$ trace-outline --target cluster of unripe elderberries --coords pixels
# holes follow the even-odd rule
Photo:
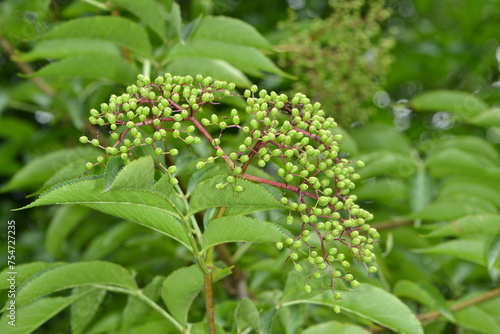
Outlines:
[[[374,261],[373,244],[379,237],[378,231],[366,223],[374,217],[355,203],[357,196],[349,194],[359,176],[355,171],[355,166],[363,167],[362,161],[351,161],[340,155],[339,142],[343,137],[331,131],[337,126],[333,118],[326,116],[319,103],[313,103],[304,95],[299,93],[292,97],[252,87],[241,94],[235,91],[235,85],[199,75],[194,78],[190,76],[173,76],[168,73],[153,80],[140,74],[136,84],[127,87],[126,93],[119,96],[112,95],[108,103],[102,103],[100,111],[92,109],[89,121],[101,127],[97,137],[91,140],[84,136],[79,139],[83,143],[89,143],[104,150],[104,154],[97,158],[97,163],[87,162],[87,168],[91,169],[98,164],[105,164],[109,156],[120,156],[125,164],[144,153],[143,148],[149,148],[158,158],[157,166],[169,174],[171,183],[176,185],[178,181],[174,176],[177,166],[168,164],[164,156],[180,154],[177,148],[165,149],[167,142],[178,147],[196,145],[206,140],[213,148],[212,152],[195,165],[199,169],[219,161],[228,165],[232,172],[226,178],[226,183],[217,184],[216,189],[222,189],[231,184],[236,194],[245,190],[234,182],[238,178],[272,186],[281,190],[283,195],[277,199],[288,211],[287,224],[300,223],[300,232],[296,238],[288,237],[276,242],[277,249],[289,249],[288,261],[293,262],[295,271],[303,270],[298,261],[304,258],[316,267],[307,280],[304,291],[311,292],[310,278],[318,279],[325,274],[331,276],[331,287],[336,299],[341,299],[340,293],[334,291],[333,278],[342,278],[354,288],[360,285],[350,271],[350,258],[358,259],[367,269],[369,273],[375,273],[377,268],[368,264]],[[269,167],[276,172],[276,180],[265,179],[250,173],[247,169],[251,162],[261,168]],[[245,110],[222,108],[220,101],[229,96],[238,97],[246,100]],[[228,130],[232,128],[243,134],[240,143],[234,144],[234,135],[230,135],[233,143],[229,145],[226,141]],[[102,145],[100,138],[105,128],[114,142],[108,145]],[[205,110],[216,111],[209,115]]]

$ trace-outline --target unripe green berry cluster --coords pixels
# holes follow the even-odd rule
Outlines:
[[[367,223],[374,216],[356,204],[357,197],[350,193],[359,177],[355,170],[364,165],[362,161],[351,161],[339,154],[342,136],[333,132],[337,124],[333,118],[326,115],[320,103],[313,103],[306,95],[298,93],[292,96],[259,90],[257,86],[252,86],[241,94],[235,93],[235,85],[199,75],[194,78],[190,76],[173,76],[168,73],[151,81],[147,76],[139,75],[136,84],[127,87],[126,92],[120,96],[112,95],[107,103],[102,103],[99,110],[91,109],[89,122],[101,128],[96,138],[81,137],[80,141],[100,148],[105,152],[94,162],[87,162],[87,168],[91,169],[97,164],[106,164],[109,157],[120,156],[126,164],[138,156],[146,154],[141,149],[147,148],[157,156],[157,166],[170,176],[170,182],[175,185],[179,182],[174,176],[178,167],[167,163],[166,155],[177,156],[181,146],[190,147],[205,141],[213,147],[212,151],[196,163],[197,170],[218,162],[225,163],[231,170],[224,183],[219,183],[214,187],[221,190],[229,186],[234,190],[235,196],[245,190],[236,180],[244,179],[282,189],[282,197],[277,199],[288,213],[287,224],[299,222],[302,232],[295,238],[287,238],[275,244],[278,249],[289,249],[289,260],[293,261],[294,270],[301,271],[302,267],[298,262],[305,257],[316,268],[310,277],[319,278],[323,275],[329,275],[333,278],[344,278],[355,289],[359,284],[349,271],[352,257],[362,262],[370,273],[374,273],[377,268],[367,265],[376,260],[372,250],[375,241],[380,237],[377,231]],[[203,109],[214,110],[224,98],[229,96],[240,98],[246,102],[245,110],[223,109],[208,115]],[[250,163],[256,167],[275,171],[275,180],[264,179],[249,172]],[[229,129],[236,130],[241,134],[241,141],[235,145]],[[348,252],[337,252],[337,243],[347,247]],[[313,242],[319,242],[321,250],[315,252]],[[109,138],[100,138],[105,133],[109,133]],[[166,150],[166,145],[177,147]],[[232,152],[226,147],[234,147]]]

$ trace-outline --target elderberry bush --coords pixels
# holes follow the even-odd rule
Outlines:
[[[299,93],[292,97],[252,87],[240,95],[235,89],[235,84],[214,80],[209,77],[173,76],[168,73],[153,80],[139,74],[136,84],[127,87],[126,93],[119,96],[112,95],[108,103],[101,104],[100,111],[92,108],[89,122],[100,127],[95,138],[81,137],[80,141],[102,149],[103,153],[97,160],[86,162],[89,170],[101,164],[106,165],[110,157],[120,156],[125,165],[144,154],[146,148],[156,156],[156,169],[169,175],[171,184],[177,185],[180,181],[174,176],[177,168],[172,157],[179,154],[179,148],[206,144],[212,148],[210,153],[195,165],[198,170],[219,162],[226,165],[230,171],[223,183],[215,184],[217,189],[233,188],[235,197],[246,189],[235,182],[238,178],[273,187],[281,193],[281,198],[276,198],[287,212],[286,224],[300,224],[300,232],[294,237],[285,237],[275,242],[276,247],[288,251],[287,262],[292,263],[296,271],[302,271],[301,260],[306,259],[314,268],[305,284],[305,292],[311,292],[309,281],[326,275],[330,277],[330,284],[336,300],[341,298],[340,293],[335,291],[334,278],[345,279],[354,289],[360,284],[349,270],[354,261],[361,262],[371,274],[378,270],[371,264],[376,258],[372,251],[380,234],[367,223],[374,216],[356,204],[356,196],[350,193],[359,177],[354,166],[363,167],[363,161],[351,161],[339,154],[342,136],[331,132],[337,125],[334,119],[326,116],[319,103],[313,103],[303,94]],[[208,114],[225,99],[237,97],[246,99],[246,107],[242,110],[235,109]],[[260,168],[273,167],[276,172],[276,179],[272,180],[257,175],[255,165]],[[234,131],[241,133],[241,142],[234,144]],[[238,147],[234,151],[227,147]]]

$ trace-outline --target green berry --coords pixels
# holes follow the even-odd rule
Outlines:
[[[310,293],[312,290],[312,289],[310,285],[306,285],[305,284],[304,289],[306,292],[306,293]]]
[[[88,138],[85,136],[81,136],[79,139],[79,141],[83,144],[87,143],[88,142]]]
[[[276,244],[276,248],[279,250],[283,249],[283,243],[281,242],[277,242]]]
[[[339,305],[335,305],[333,309],[336,314],[338,314],[342,311],[341,310]]]

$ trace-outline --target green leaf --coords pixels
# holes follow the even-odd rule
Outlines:
[[[105,169],[104,178],[104,191],[109,191],[117,175],[124,166],[124,162],[122,158],[120,157],[111,157],[108,161],[108,162]]]
[[[87,326],[91,323],[100,307],[106,295],[107,291],[103,289],[97,289],[90,287],[76,287],[72,293],[73,295],[86,292],[90,289],[90,292],[86,294],[81,298],[73,303],[71,306],[71,334],[78,334],[83,333]]]
[[[425,164],[431,175],[437,178],[454,175],[467,176],[472,176],[483,175],[483,177],[491,178],[491,181],[500,181],[500,168],[496,167],[493,161],[486,158],[482,158],[468,152],[454,148],[447,148],[449,149],[439,151],[435,153],[427,159]]]
[[[67,38],[85,38],[109,41],[126,48],[140,56],[148,58],[152,58],[152,48],[146,32],[142,26],[128,19],[114,16],[93,16],[70,20],[55,26],[41,36],[41,40],[47,40]],[[110,60],[107,65],[113,65]]]
[[[375,200],[381,203],[392,203],[400,201],[408,201],[408,192],[409,192],[407,183],[400,180],[388,177],[386,178],[378,178],[374,180],[370,180],[357,186],[354,191],[353,191],[360,201],[371,201]]]
[[[170,13],[166,13],[165,16],[165,20],[169,27],[169,35],[172,39],[181,41],[181,35],[182,21],[181,10],[179,4],[175,2],[174,1],[171,5]]]
[[[260,323],[260,318],[259,313],[256,306],[251,300],[247,298],[243,298],[240,302],[235,312],[237,316],[237,321],[240,320],[245,324],[251,328],[257,333],[259,333]],[[244,328],[240,323],[238,328]]]
[[[134,324],[148,313],[151,309],[148,305],[136,298],[129,295],[127,304],[123,312],[123,316],[122,329],[124,332]],[[165,277],[163,276],[155,276],[151,282],[142,289],[142,293],[150,299],[156,303],[160,297],[162,287],[164,283]]]
[[[104,79],[123,84],[128,84],[136,78],[138,71],[136,67],[124,59],[120,56],[114,56],[108,55],[97,54],[93,55],[81,55],[68,58],[50,64],[45,66],[36,72],[33,76],[44,77],[62,77],[66,78],[71,77],[100,80]]]
[[[335,321],[327,321],[329,322],[324,322],[320,324],[311,326],[304,330],[301,334],[329,334],[333,333],[338,334],[370,334],[370,332],[362,328],[362,327],[346,323],[343,323]]]
[[[260,319],[260,327],[259,329],[261,334],[271,334],[271,332],[273,321],[276,316],[276,309],[274,308],[272,309],[267,311],[261,314]]]
[[[136,224],[129,222],[124,222],[111,227],[101,234],[94,237],[83,253],[82,258],[84,261],[97,260],[102,259],[116,250],[125,242],[135,236],[141,233],[141,228]]]
[[[493,203],[497,208],[500,208],[500,191],[496,185],[497,184],[484,184],[470,180],[456,178],[452,178],[442,183],[441,187],[439,190],[438,197],[443,199],[448,198],[459,195],[469,195],[480,198],[484,199],[484,201]]]
[[[412,250],[415,252],[427,254],[449,255],[484,266],[488,266],[487,257],[487,246],[484,241],[458,239],[460,240],[446,241],[431,247]],[[497,258],[492,267],[500,271],[500,258]]]
[[[471,306],[455,313],[455,317],[460,325],[485,334],[496,333],[500,333],[500,324],[495,319],[495,318],[477,306]]]
[[[191,34],[188,40],[197,39],[208,39],[242,45],[251,46],[259,48],[270,48],[269,42],[252,26],[244,21],[233,18],[222,16],[204,16]]]
[[[90,180],[81,178],[55,187],[44,193],[36,201],[21,209],[31,208],[42,205],[59,204],[78,204],[112,215],[141,224],[177,240],[190,249],[189,242],[181,223],[173,216],[178,214],[166,196],[154,191],[147,191],[123,190],[103,192],[103,178]]]
[[[120,171],[116,176],[109,190],[152,190],[154,183],[154,162],[152,156],[147,156],[134,160]]]
[[[139,1],[133,0],[110,0],[109,2],[118,6],[126,10],[137,17],[145,24],[149,26],[162,40],[166,40],[166,26],[165,21],[162,15],[162,9],[156,1],[152,0],[143,0]]]
[[[417,169],[416,162],[407,154],[403,154],[386,151],[376,151],[362,156],[361,160],[367,164],[363,167],[358,169],[357,171],[363,179],[382,176],[387,176],[403,178],[407,178],[414,174]]]
[[[466,237],[477,235],[494,235],[500,233],[500,216],[497,214],[476,214],[463,217],[451,223],[446,224],[426,235],[429,237],[448,237],[452,236],[457,237]]]
[[[37,43],[31,51],[20,55],[20,58],[26,62],[30,62],[42,59],[61,59],[79,55],[92,54],[108,55],[112,57],[121,57],[121,53],[119,47],[115,44],[109,41],[86,38],[62,38],[64,39],[43,40]]]
[[[90,262],[82,262],[62,265],[43,272],[36,277],[26,282],[23,286],[19,288],[16,298],[16,305],[22,305],[54,292],[81,286],[97,285],[110,285],[132,290],[138,290],[136,282],[130,273],[124,268],[116,264],[112,263],[96,261]]]
[[[76,147],[78,148],[65,149],[49,153],[32,160],[13,176],[9,182],[1,189],[2,193],[16,189],[36,189],[46,180],[53,175],[64,166],[83,159],[92,158],[98,155],[100,152],[96,149],[88,147]]]
[[[436,148],[436,152],[443,150],[447,150],[451,148],[455,148],[476,156],[482,159],[490,159],[483,162],[489,166],[493,166],[497,165],[500,160],[500,155],[494,146],[490,142],[485,139],[478,136],[455,136],[439,142]]]
[[[375,123],[364,125],[353,130],[351,134],[356,142],[361,153],[366,153],[376,151],[390,151],[396,153],[408,154],[410,150],[410,142],[408,138],[394,128],[394,126],[386,124]]]
[[[197,294],[203,289],[204,283],[204,275],[199,266],[197,265],[191,265],[193,266],[180,268],[169,275],[164,282],[161,296],[165,304],[173,317],[181,324],[186,324],[189,308]],[[227,276],[231,273],[231,268],[227,268],[221,269],[217,267],[212,271],[213,281],[217,280]]]
[[[497,233],[487,247],[487,258],[488,268],[490,271],[493,267],[493,266],[499,257],[500,251],[500,233]]]
[[[463,196],[465,197],[446,198],[432,203],[415,213],[409,215],[408,218],[412,219],[435,220],[433,221],[446,220],[454,220],[467,215],[489,213],[493,213],[497,212],[496,208],[491,203],[482,201],[483,200],[470,196]]]
[[[392,292],[395,296],[413,299],[432,309],[438,309],[441,314],[447,319],[452,322],[456,322],[444,298],[438,290],[433,286],[424,282],[416,283],[412,281],[402,280],[397,282]]]
[[[221,183],[226,183],[226,176],[218,176],[202,182],[197,185],[193,191],[191,196],[189,212],[190,215],[207,208],[224,206],[227,207],[236,207],[257,206],[268,209],[279,209],[284,207],[270,192],[257,184],[243,179],[236,179],[235,186],[242,186],[244,190],[240,193],[236,193],[231,185],[227,186],[221,190],[215,188],[216,184]]]
[[[464,92],[451,90],[437,90],[433,91],[429,91],[419,94],[410,101],[410,107],[416,111],[433,112],[445,111],[452,112],[467,118],[478,114],[488,108],[487,104],[476,96],[472,95],[468,92]]]
[[[400,300],[388,292],[380,288],[364,283],[354,291],[346,291],[342,292],[342,301],[336,302],[335,300],[331,291],[325,291],[309,298],[298,298],[292,302],[295,303],[300,302],[332,306],[336,303],[340,306],[342,312],[351,313],[363,318],[379,324],[396,332],[407,334],[423,334],[423,328],[413,312]]]
[[[467,119],[466,121],[471,124],[479,126],[487,127],[488,128],[493,126],[500,127],[500,108],[493,108],[481,112],[473,117]]]
[[[284,76],[288,75],[281,70],[267,57],[258,50],[252,47],[207,39],[190,39],[184,44],[176,44],[168,51],[167,60],[174,60],[184,58],[199,58],[218,59],[223,60],[245,73],[252,75],[264,71]]]
[[[65,252],[65,245],[64,243],[66,238],[71,232],[82,220],[85,217],[89,214],[90,209],[77,205],[70,205],[59,207],[53,217],[50,223],[45,236],[45,247],[50,254],[59,259]]]
[[[190,58],[184,58],[175,60],[171,62],[166,66],[165,70],[170,73],[178,75],[190,75],[194,77],[196,74],[200,74],[204,76],[210,76],[214,79],[234,83],[240,87],[248,87],[252,84],[247,77],[238,69],[234,67],[226,61],[219,59],[202,58],[198,57],[194,57]]]
[[[80,299],[86,296],[91,290],[82,293],[65,297],[42,298],[19,308],[16,302],[16,319],[15,326],[8,325],[7,311],[0,320],[0,333],[21,334],[31,333],[64,309]]]
[[[416,173],[410,180],[410,186],[409,184],[410,194],[410,203],[412,212],[415,212],[421,210],[431,202],[434,195],[434,186],[432,178],[429,176],[425,170],[421,170]]]
[[[16,284],[19,288],[25,281],[35,274],[51,268],[59,266],[64,263],[58,262],[53,263],[37,262],[31,262],[33,263],[21,264],[16,265]],[[11,282],[7,280],[12,274],[8,273],[12,271],[7,267],[0,272],[0,273],[0,290],[4,290],[9,288]]]
[[[286,231],[281,227],[273,223],[255,219],[244,216],[231,216],[229,217],[224,217],[212,220],[208,225],[203,236],[203,250],[205,250],[216,245],[231,242],[243,241],[259,243],[270,243],[280,241],[286,235]]]

